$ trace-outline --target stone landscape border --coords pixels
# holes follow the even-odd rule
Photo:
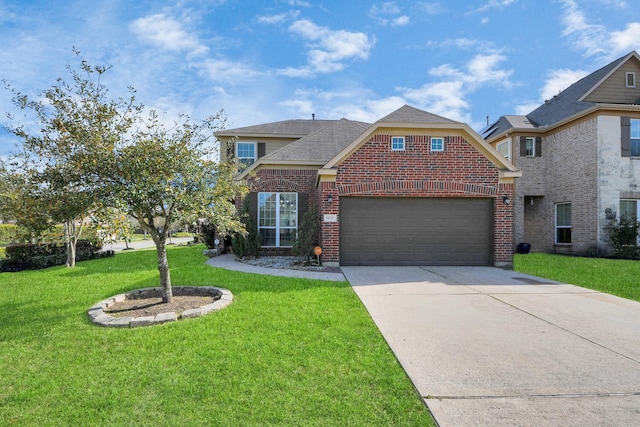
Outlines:
[[[140,289],[117,295],[97,303],[87,310],[89,317],[93,324],[105,327],[131,328],[143,326],[150,326],[175,321],[181,318],[193,318],[202,316],[221,309],[231,304],[233,297],[232,293],[227,289],[209,286],[172,286],[174,296],[212,296],[216,301],[197,308],[186,310],[179,316],[174,312],[161,313],[155,316],[134,317],[130,316],[124,317],[115,317],[106,313],[104,309],[124,300],[131,299],[156,298],[162,296],[162,288],[158,287]]]

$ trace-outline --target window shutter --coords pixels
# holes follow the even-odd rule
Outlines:
[[[536,137],[535,140],[535,157],[541,157],[541,151],[542,153],[541,146],[541,142],[542,138],[540,137]]]
[[[626,116],[621,116],[621,157],[630,157],[631,155],[630,121],[630,117]]]
[[[249,197],[249,204],[248,208],[249,210],[249,214],[251,218],[255,223],[257,226],[258,222],[258,193],[256,192],[252,192],[246,197]]]
[[[308,206],[309,194],[307,193],[298,193],[298,214],[297,223],[298,227],[300,226],[302,219],[304,215],[308,210]]]
[[[520,156],[522,157],[526,157],[526,136],[520,136]]]
[[[258,158],[265,156],[266,152],[266,143],[262,142],[258,142],[257,145],[258,154]]]

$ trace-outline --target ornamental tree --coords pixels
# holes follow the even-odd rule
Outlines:
[[[79,72],[67,67],[71,77],[70,84],[59,78],[56,84],[36,98],[32,98],[12,88],[5,82],[5,87],[13,94],[12,103],[32,115],[31,120],[36,125],[8,124],[8,129],[23,140],[23,150],[14,160],[15,169],[23,179],[22,192],[15,206],[17,222],[37,232],[36,222],[46,225],[60,223],[64,224],[64,238],[67,251],[67,266],[74,267],[76,244],[82,232],[85,220],[93,210],[108,202],[107,196],[101,174],[109,155],[123,139],[137,118],[141,107],[134,105],[133,89],[129,99],[112,100],[108,96],[108,89],[100,82],[102,75],[110,68],[99,66],[92,67],[82,60]]]
[[[130,143],[115,148],[110,166],[105,170],[104,176],[114,197],[126,213],[137,220],[142,228],[149,234],[155,243],[163,298],[163,302],[171,302],[173,295],[166,245],[167,239],[173,226],[184,221],[190,221],[196,218],[206,218],[217,226],[219,233],[244,232],[233,201],[237,195],[244,196],[248,191],[246,185],[234,181],[233,177],[237,171],[237,163],[219,163],[211,159],[213,153],[209,143],[214,131],[220,129],[225,120],[223,114],[219,113],[200,124],[193,124],[185,117],[168,129],[153,110],[148,117],[132,135]]]

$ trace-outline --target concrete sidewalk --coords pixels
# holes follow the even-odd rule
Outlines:
[[[128,245],[129,249],[146,249],[155,248],[155,244],[150,236],[147,240],[138,240],[130,242]],[[103,245],[103,250],[108,250],[121,251],[126,249],[127,245],[126,245],[124,241],[117,241],[117,242]],[[174,237],[167,240],[167,245],[183,245],[193,241],[192,237]]]
[[[565,284],[556,283],[510,271],[486,267],[342,267],[343,271],[434,416],[440,426],[625,426],[640,425],[640,303]]]

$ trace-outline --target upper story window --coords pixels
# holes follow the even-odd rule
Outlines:
[[[635,72],[626,72],[626,76],[625,74],[626,80],[626,87],[629,88],[635,88],[636,86],[636,77]]]
[[[542,137],[538,137],[520,136],[520,157],[541,157],[542,147]]]
[[[504,156],[507,160],[511,161],[511,144],[509,139],[505,141],[497,144],[496,148],[499,153]]]
[[[525,156],[528,157],[534,157],[536,156],[535,143],[535,138],[533,137],[526,137],[525,144]]]
[[[444,150],[444,138],[442,137],[431,137],[430,140],[430,150],[433,152],[443,152]]]
[[[630,119],[630,142],[631,156],[635,157],[640,156],[640,119]]]
[[[558,203],[556,206],[556,214],[555,221],[556,237],[555,244],[571,244],[572,220],[572,214],[571,203]]]
[[[392,151],[401,151],[405,150],[405,138],[403,137],[395,137],[395,136],[391,138],[391,147]]]
[[[240,161],[248,166],[255,162],[257,158],[257,151],[255,142],[236,142],[236,158]]]

